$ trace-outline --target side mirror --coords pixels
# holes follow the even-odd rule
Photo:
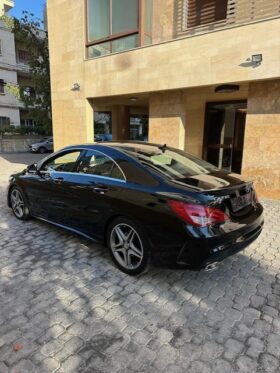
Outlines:
[[[33,173],[33,174],[38,172],[38,167],[37,163],[34,163],[34,164],[27,166],[27,172],[29,173]]]

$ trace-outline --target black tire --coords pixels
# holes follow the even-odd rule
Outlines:
[[[46,151],[47,151],[45,147],[40,147],[38,150],[39,153],[42,154],[46,153]]]
[[[147,238],[139,226],[129,219],[122,217],[117,218],[109,225],[106,236],[106,243],[113,261],[120,270],[132,276],[138,275],[148,269],[148,267],[150,260],[150,247]],[[127,243],[122,243],[119,239],[119,228],[124,235],[123,237],[128,237]],[[120,241],[116,245],[116,240]]]
[[[17,219],[22,220],[27,220],[30,218],[30,214],[28,205],[27,200],[24,194],[21,189],[16,186],[15,186],[11,188],[9,195],[10,205],[12,209],[13,213]],[[22,202],[17,208],[16,206],[15,199],[17,195]]]

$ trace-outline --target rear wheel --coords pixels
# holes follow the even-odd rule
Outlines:
[[[22,220],[26,220],[30,217],[29,210],[26,200],[26,199],[23,193],[19,188],[15,187],[13,187],[10,193],[10,204],[13,212],[17,219]]]
[[[139,227],[133,222],[125,218],[118,218],[112,222],[107,231],[107,245],[110,251],[110,253],[116,265],[124,272],[130,275],[137,275],[147,269],[150,253],[148,242],[145,235]]]

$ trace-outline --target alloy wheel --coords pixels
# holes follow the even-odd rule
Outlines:
[[[142,264],[144,254],[143,245],[139,235],[134,228],[127,224],[122,223],[117,225],[112,229],[110,237],[110,244],[112,252],[117,262],[124,268],[130,270],[136,269]]]
[[[23,218],[25,211],[25,205],[22,194],[21,193],[18,189],[13,189],[11,193],[11,204],[13,211],[16,216],[17,217],[21,219],[22,218]]]

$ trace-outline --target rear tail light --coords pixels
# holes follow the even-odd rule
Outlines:
[[[170,207],[175,214],[186,222],[194,226],[199,227],[204,227],[215,224],[222,223],[229,219],[228,215],[223,212],[222,210],[215,208],[200,205],[185,203],[180,201],[170,200],[168,203]]]

